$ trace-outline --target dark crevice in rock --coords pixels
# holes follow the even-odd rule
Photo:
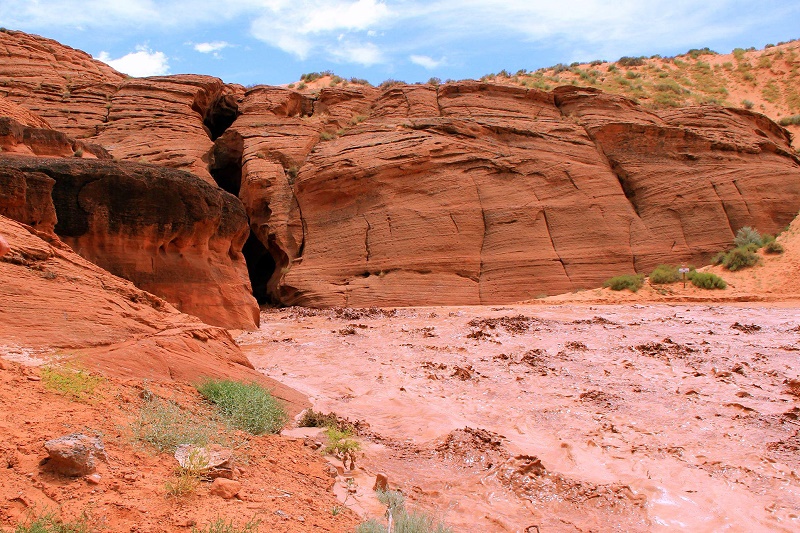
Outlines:
[[[242,160],[244,143],[241,135],[235,131],[228,131],[216,140],[212,149],[209,166],[209,171],[219,187],[228,192],[238,197],[242,178]]]
[[[205,111],[203,118],[203,124],[208,129],[211,140],[215,140],[222,136],[233,123],[239,115],[238,103],[233,95],[219,95]]]
[[[609,158],[610,169],[617,178],[624,194],[637,216],[640,216],[639,208],[636,199],[636,193],[631,183],[627,173],[618,162]]]
[[[253,294],[259,305],[275,303],[268,292],[268,284],[276,269],[276,263],[273,257],[253,232],[251,232],[242,250],[243,254],[245,258]]]

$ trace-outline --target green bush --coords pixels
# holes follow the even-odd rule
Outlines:
[[[800,125],[800,115],[792,115],[794,116],[785,117],[781,119],[780,118],[779,124],[782,126],[796,125]]]
[[[785,252],[784,248],[781,244],[774,240],[768,242],[764,247],[764,252],[768,254],[781,254]]]
[[[727,252],[726,251],[722,251],[713,256],[711,260],[711,264],[716,265],[722,265],[727,254]]]
[[[632,292],[636,292],[642,287],[644,278],[643,274],[626,274],[611,278],[603,283],[603,287],[611,288],[612,290],[619,291],[626,289],[630,290]]]
[[[335,427],[329,427],[324,431],[328,440],[328,444],[325,449],[325,453],[333,454],[340,456],[360,450],[360,444],[358,441],[351,439],[352,433],[347,430],[341,430]]]
[[[79,369],[56,368],[52,367],[44,367],[41,371],[42,382],[45,387],[55,391],[75,401],[85,400],[92,396],[98,385],[103,381],[103,377],[94,376],[83,370]]]
[[[757,248],[755,244],[750,244],[743,247],[738,247],[726,253],[722,261],[722,266],[731,271],[735,271],[744,268],[751,267],[759,263],[760,258],[756,252]]]
[[[212,437],[218,433],[218,426],[210,420],[202,418],[180,408],[177,404],[157,398],[153,398],[145,403],[141,410],[138,419],[131,424],[135,439],[150,444],[160,452],[174,452],[179,444],[192,444],[198,446],[204,446],[208,444]]]
[[[689,274],[689,278],[694,286],[704,289],[725,289],[727,286],[726,282],[718,276],[712,273],[703,273],[694,271]]]
[[[377,495],[382,504],[387,506],[394,520],[394,533],[452,533],[452,529],[425,513],[414,511],[409,512],[405,506],[405,499],[399,491],[385,491],[377,490]],[[356,529],[356,533],[387,533],[388,528],[376,519],[371,519],[360,524]]]
[[[746,225],[738,230],[734,239],[734,243],[737,248],[746,246],[749,244],[754,244],[759,248],[762,244],[762,238],[759,232],[753,228]]]
[[[217,405],[222,415],[232,426],[255,435],[266,433],[278,433],[289,419],[285,410],[275,398],[263,387],[255,383],[247,384],[230,380],[207,380],[197,386],[197,390],[208,400]]]
[[[64,522],[52,513],[48,513],[34,519],[30,520],[25,524],[18,525],[13,533],[89,533],[95,529],[89,526],[88,521],[84,518],[71,522]]]
[[[219,518],[202,529],[195,527],[192,528],[192,533],[257,533],[258,531],[259,520],[252,519],[241,526],[236,526],[233,521],[226,522],[224,519]]]
[[[649,277],[650,284],[666,284],[675,282],[680,279],[680,274],[677,267],[662,264],[657,266],[651,273]]]

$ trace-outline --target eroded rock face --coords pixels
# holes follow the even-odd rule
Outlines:
[[[782,129],[760,116],[717,108],[690,109],[658,115],[645,111],[626,99],[567,87],[551,93],[472,82],[433,87],[401,86],[385,91],[371,106],[372,114],[334,139],[316,144],[300,168],[292,190],[298,207],[286,219],[301,219],[301,246],[285,248],[292,264],[275,288],[282,302],[306,305],[411,305],[501,303],[594,286],[617,273],[649,270],[659,263],[693,262],[700,264],[731,243],[735,230],[747,224],[772,233],[793,219],[800,207],[800,168]]]
[[[16,31],[0,35],[10,61],[0,66],[0,85],[10,101],[39,115],[56,127],[103,144],[113,156],[129,161],[146,161],[189,171],[241,198],[252,234],[243,245],[252,289],[260,303],[351,306],[503,303],[595,286],[615,274],[648,270],[659,263],[702,262],[731,243],[736,229],[749,224],[768,234],[784,227],[800,209],[800,166],[783,129],[757,113],[710,106],[651,112],[624,98],[569,86],[550,92],[478,82],[460,82],[439,86],[329,87],[312,96],[276,86],[245,89],[210,77],[189,75],[128,79],[76,51]],[[24,76],[11,77],[18,59]],[[60,98],[74,107],[52,106]]]
[[[29,197],[32,190],[36,201],[25,201],[25,206],[41,206],[37,212],[44,210],[48,199],[47,188],[52,187],[52,199],[58,219],[54,232],[81,255],[110,272],[132,281],[139,287],[167,299],[183,311],[198,316],[208,323],[238,329],[252,329],[258,324],[258,309],[251,293],[241,249],[248,233],[246,214],[236,198],[190,174],[156,166],[95,160],[18,157],[0,157],[1,190],[7,190],[8,184],[25,184],[10,188],[9,198]],[[35,218],[29,209],[16,218],[28,224]],[[5,212],[12,216],[17,212],[10,209]]]

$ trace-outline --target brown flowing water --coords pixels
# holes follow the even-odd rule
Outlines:
[[[591,306],[587,305],[314,310],[293,308],[263,312],[260,331],[241,334],[237,340],[260,372],[308,394],[316,409],[368,423],[359,469],[387,473],[391,484],[404,492],[412,505],[441,517],[457,531],[795,531],[800,530],[800,311],[795,307],[680,305]],[[364,496],[372,487],[360,486],[358,496]]]

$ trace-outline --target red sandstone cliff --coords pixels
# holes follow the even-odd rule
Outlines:
[[[614,274],[648,269],[660,262],[701,262],[730,243],[738,226],[753,225],[765,233],[784,227],[800,209],[800,163],[789,145],[786,131],[759,114],[707,105],[652,113],[628,100],[589,89],[563,87],[551,92],[474,82],[437,86],[335,87],[309,95],[282,88],[261,86],[246,90],[207,76],[174,76],[128,79],[80,52],[37,37],[12,32],[0,35],[6,58],[0,62],[0,96],[44,118],[51,126],[104,147],[119,160],[149,162],[190,171],[240,198],[252,231],[243,248],[254,292],[261,302],[312,305],[394,305],[502,303],[593,286]],[[126,256],[122,246],[119,255],[132,263],[158,258],[149,247],[144,256]],[[175,284],[171,302],[186,290],[173,275],[163,285]]]

